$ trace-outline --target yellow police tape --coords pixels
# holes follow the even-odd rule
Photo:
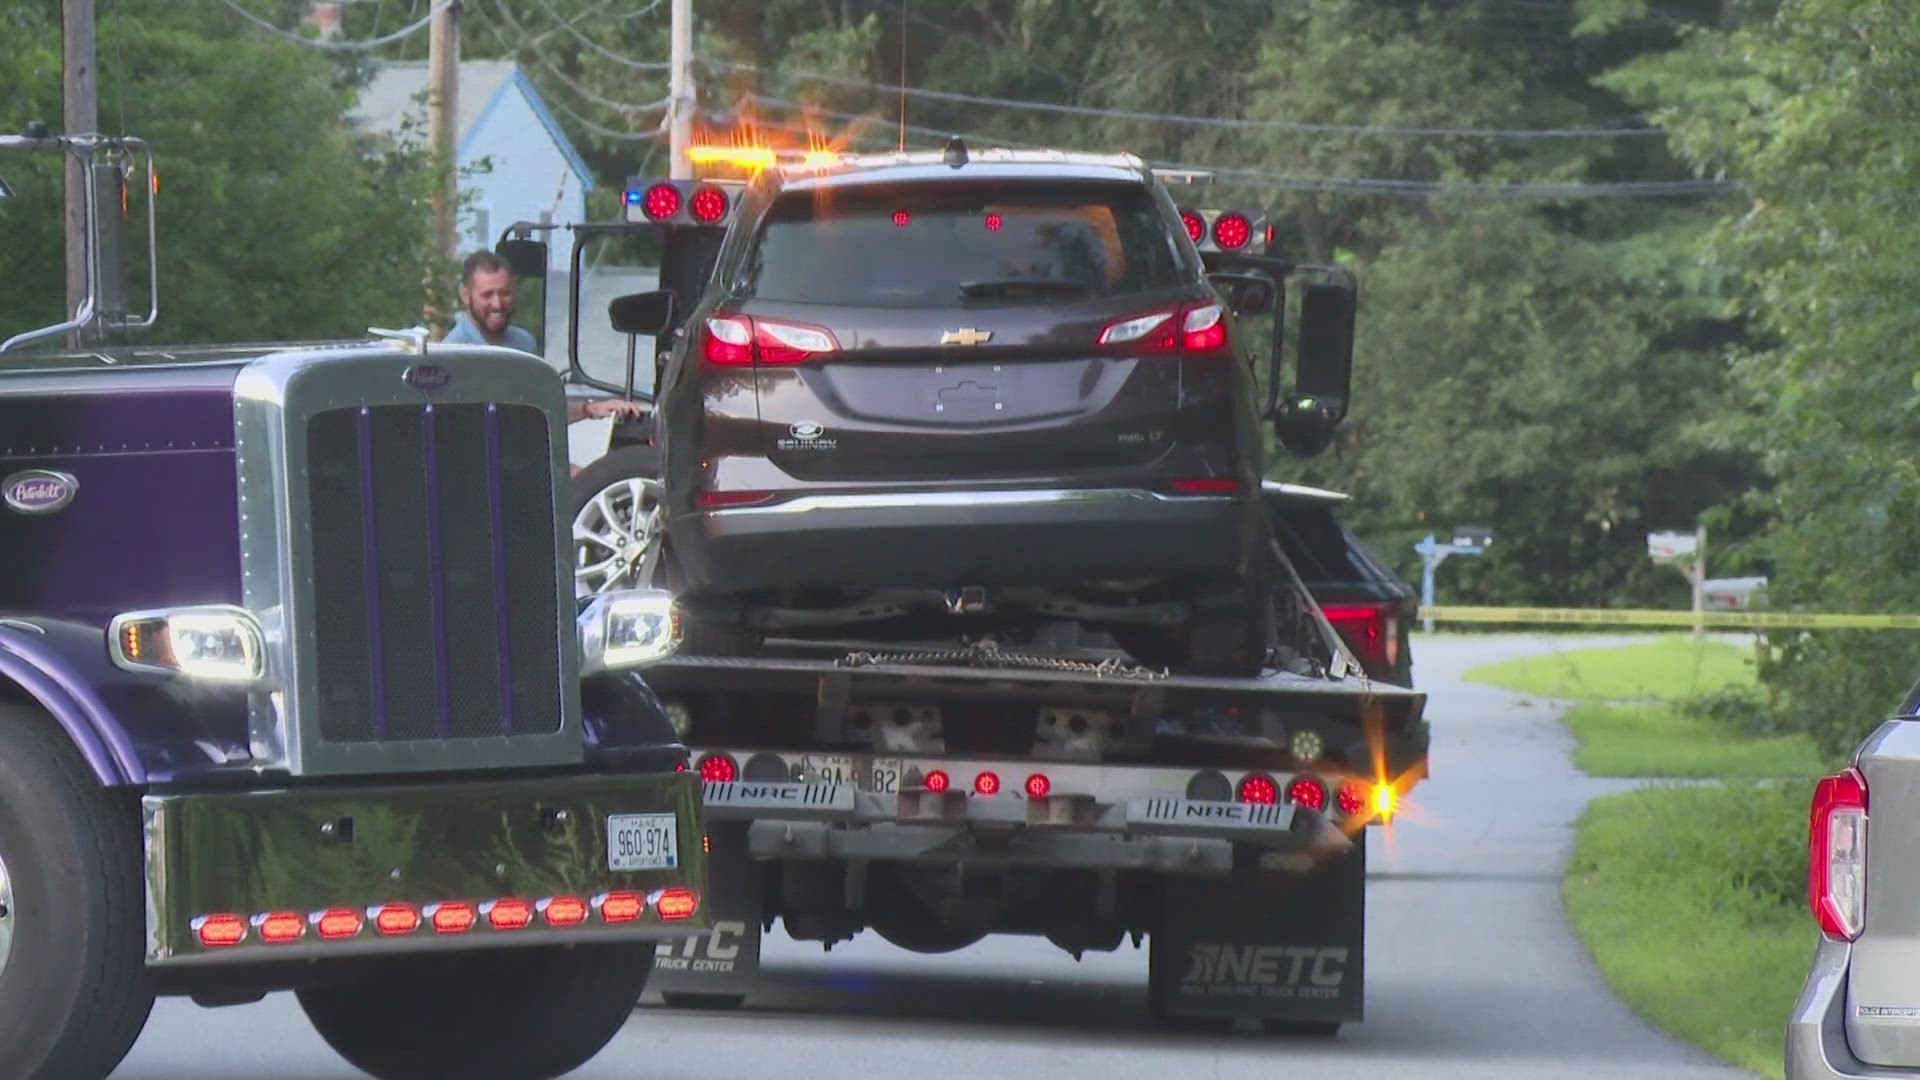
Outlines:
[[[1777,613],[1753,611],[1708,611],[1697,615],[1689,610],[1581,609],[1457,606],[1439,605],[1419,608],[1419,616],[1439,622],[1547,625],[1565,624],[1627,626],[1633,625],[1691,627],[1697,624],[1713,628],[1858,629],[1920,629],[1920,615]]]

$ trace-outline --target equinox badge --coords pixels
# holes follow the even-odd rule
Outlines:
[[[976,345],[989,341],[992,336],[992,331],[978,331],[971,328],[963,328],[958,330],[947,331],[942,334],[940,341],[941,345],[956,344],[968,346]]]

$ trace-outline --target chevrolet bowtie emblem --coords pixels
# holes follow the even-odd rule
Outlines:
[[[992,331],[978,331],[971,328],[962,329],[944,332],[940,340],[941,345],[955,344],[969,346],[980,344],[989,341],[992,336]]]

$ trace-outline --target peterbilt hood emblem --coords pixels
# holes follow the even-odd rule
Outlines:
[[[403,380],[410,385],[423,391],[433,391],[443,389],[451,383],[452,374],[445,366],[431,363],[420,363],[409,366],[403,374]]]
[[[0,497],[10,509],[22,514],[41,515],[55,513],[63,509],[73,501],[79,486],[76,478],[70,474],[48,470],[30,469],[9,475],[0,484]]]

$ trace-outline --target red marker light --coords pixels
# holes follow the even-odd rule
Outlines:
[[[596,899],[595,904],[600,910],[603,922],[611,925],[636,921],[644,910],[644,900],[638,893],[627,891],[618,891],[606,894]]]
[[[690,208],[695,218],[703,222],[711,224],[722,219],[726,215],[728,200],[724,192],[713,186],[702,186],[695,191],[690,201]]]
[[[369,915],[374,921],[375,928],[380,934],[388,936],[398,936],[412,933],[420,924],[420,916],[410,905],[399,903],[388,903],[372,910]]]
[[[946,792],[950,786],[950,778],[944,771],[936,769],[928,772],[923,781],[924,786],[929,792],[940,793]]]
[[[1190,237],[1196,244],[1202,241],[1206,233],[1206,226],[1203,218],[1198,214],[1191,211],[1183,211],[1181,215],[1182,221]]]
[[[1029,797],[1036,799],[1044,798],[1050,790],[1050,779],[1045,775],[1038,772],[1029,776],[1025,783],[1025,789]]]
[[[896,210],[892,215],[892,221],[895,226],[905,228],[910,222],[910,214],[904,210]]]
[[[1000,788],[1000,781],[997,775],[990,771],[983,771],[976,776],[974,783],[974,789],[978,794],[990,796],[996,794]]]
[[[694,914],[697,908],[697,899],[691,890],[683,888],[670,888],[661,892],[654,908],[662,921],[677,921],[689,918]]]
[[[233,946],[244,940],[247,932],[246,922],[236,914],[213,914],[199,917],[192,924],[202,945],[208,948],[217,948]]]
[[[1350,816],[1356,816],[1366,811],[1371,803],[1370,786],[1367,782],[1355,779],[1344,782],[1338,791],[1337,804],[1343,813]]]
[[[295,912],[274,912],[259,917],[257,924],[262,941],[271,944],[287,944],[298,940],[304,936],[307,928],[307,921]]]
[[[1245,803],[1271,805],[1277,802],[1278,790],[1273,780],[1261,774],[1249,774],[1242,780],[1238,790],[1239,800]]]
[[[1003,224],[1003,217],[998,213],[988,213],[985,218],[985,226],[988,231],[999,231]]]
[[[327,909],[314,919],[320,938],[324,941],[344,940],[359,936],[365,922],[359,912],[345,908]]]
[[[525,928],[531,923],[533,914],[532,905],[524,899],[508,898],[493,901],[485,905],[485,913],[490,926],[497,931],[516,930]]]
[[[550,927],[561,928],[576,926],[585,921],[588,912],[586,903],[577,897],[563,896],[544,900],[538,905],[546,922]]]
[[[647,217],[657,222],[673,217],[680,209],[682,198],[678,188],[671,184],[663,182],[654,185],[647,190],[642,200],[642,208]]]
[[[1315,810],[1321,810],[1326,806],[1327,793],[1324,787],[1311,777],[1299,777],[1293,781],[1288,790],[1288,797],[1291,802]]]
[[[469,930],[477,923],[477,915],[474,906],[460,900],[429,905],[426,913],[435,932],[442,934],[459,934]]]
[[[1247,244],[1251,238],[1252,228],[1250,220],[1244,215],[1237,212],[1227,212],[1216,219],[1213,228],[1213,236],[1217,245],[1224,249],[1237,249]]]
[[[733,782],[736,778],[739,772],[734,762],[724,754],[708,754],[699,760],[698,770],[703,780],[709,782]]]

